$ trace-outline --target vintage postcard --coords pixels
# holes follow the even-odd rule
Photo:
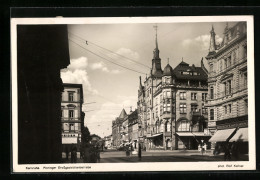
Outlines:
[[[68,18],[59,17],[53,18],[11,18],[11,35],[12,107],[12,169],[14,173],[65,172],[164,171],[256,170],[255,135],[255,103],[254,80],[254,45],[253,16],[243,16],[238,16],[140,17]]]

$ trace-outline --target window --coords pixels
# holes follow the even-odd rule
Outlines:
[[[166,83],[169,84],[171,83],[171,78],[166,78]]]
[[[74,124],[70,123],[72,124],[69,124],[69,130],[70,132],[74,132],[75,131],[75,127]]]
[[[163,132],[164,130],[164,125],[161,121],[160,128],[160,132]]]
[[[245,114],[248,114],[248,99],[245,99],[244,102],[244,106]]]
[[[183,120],[179,122],[178,131],[189,131],[190,129],[190,125],[188,121],[187,120]]]
[[[197,105],[191,105],[191,112],[198,112]]]
[[[180,92],[180,99],[182,100],[186,100],[186,92]]]
[[[170,129],[171,125],[169,121],[168,120],[165,124],[165,130],[166,132],[170,132]]]
[[[191,93],[191,100],[197,100],[197,93]]]
[[[169,91],[167,91],[167,98],[171,98],[171,92]]]
[[[232,107],[231,104],[227,105],[229,106],[229,113],[233,112],[232,111]]]
[[[227,66],[227,59],[224,59],[224,67],[226,70]]]
[[[230,55],[227,59],[227,66],[230,67],[231,65],[231,57]]]
[[[202,93],[202,101],[206,101],[207,99],[207,93]]]
[[[166,98],[166,91],[163,92],[163,97]]]
[[[232,84],[231,80],[229,80],[223,83],[224,85],[225,91],[224,89],[225,95],[227,95],[231,94],[232,90],[231,84]]]
[[[214,99],[214,89],[212,85],[210,88],[210,99]]]
[[[235,63],[236,59],[236,50],[234,50],[233,55],[233,60]]]
[[[206,107],[202,107],[202,114],[208,114],[208,109]]]
[[[210,120],[214,120],[214,109],[210,109]]]
[[[186,103],[181,103],[180,106],[180,113],[186,113],[187,112],[187,108]]]
[[[64,117],[64,112],[65,111],[61,110],[61,117]]]
[[[74,110],[69,110],[69,118],[73,118],[74,116]]]
[[[170,103],[167,103],[167,110],[169,113],[171,108],[170,107]]]
[[[222,67],[223,63],[222,65],[222,60],[220,60],[220,71],[222,71]]]
[[[163,111],[166,112],[166,104],[163,104]]]
[[[68,97],[69,101],[74,101],[73,96],[73,92],[69,92],[68,94],[69,98]]]
[[[224,109],[225,114],[227,114],[227,106],[225,104]]]
[[[246,59],[247,55],[247,45],[246,45],[242,48],[244,48],[244,56]]]

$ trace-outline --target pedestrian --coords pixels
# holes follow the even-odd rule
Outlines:
[[[141,161],[142,155],[141,144],[139,142],[138,147],[138,157],[139,161]]]
[[[76,163],[77,159],[77,149],[75,145],[72,149],[71,154],[71,163]]]
[[[68,146],[66,146],[65,150],[66,156],[66,160],[68,160],[69,154]]]
[[[238,159],[238,149],[237,144],[234,140],[231,147],[231,151],[232,157],[236,162]]]
[[[96,148],[96,158],[98,163],[100,163],[100,147],[98,145]]]
[[[96,150],[93,144],[90,149],[90,162],[92,163],[96,163],[97,159]]]
[[[224,146],[224,160],[226,161],[230,161],[231,157],[230,152],[229,145],[227,142]]]
[[[127,145],[126,148],[126,156],[129,157],[130,157],[130,153],[131,149],[129,145]]]

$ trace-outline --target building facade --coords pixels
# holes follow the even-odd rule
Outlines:
[[[112,132],[113,142],[113,146],[117,148],[118,147],[122,144],[123,144],[123,138],[122,138],[125,131],[123,127],[123,123],[127,117],[127,114],[124,109],[123,109],[118,117],[113,121],[112,122]]]
[[[247,136],[248,118],[248,113],[247,68],[247,29],[246,22],[238,22],[233,27],[229,27],[227,24],[224,30],[222,43],[216,45],[214,27],[210,32],[211,35],[209,52],[206,58],[208,62],[209,68],[208,84],[209,94],[207,105],[209,113],[208,117],[210,130],[214,136],[211,143],[218,142],[228,141],[235,133],[239,133],[239,131],[243,131],[245,136]],[[224,139],[219,139],[217,131],[222,132],[222,134],[226,136]],[[246,139],[241,139],[241,141],[246,142]]]
[[[62,162],[61,137],[60,115],[61,107],[61,94],[63,90],[62,81],[60,77],[60,70],[67,67],[70,63],[67,26],[65,25],[54,25],[50,26],[46,25],[19,25],[17,28],[17,61],[18,115],[18,164],[43,164],[58,163]]]
[[[155,48],[152,61],[152,68],[149,75],[145,80],[142,86],[141,76],[138,93],[138,100],[137,105],[140,142],[143,143],[146,149],[183,149],[197,149],[201,140],[207,141],[210,137],[207,127],[207,109],[205,106],[205,102],[207,98],[208,87],[207,84],[207,72],[202,59],[200,67],[191,66],[183,61],[174,69],[168,63],[163,71],[161,68],[161,60],[159,56],[159,50],[156,34]]]
[[[62,147],[64,152],[67,150],[71,150],[72,146],[76,146],[78,151],[79,149],[80,151],[81,139],[81,130],[84,125],[84,116],[82,111],[83,97],[83,93],[82,84],[71,84],[65,83],[63,84],[64,90],[62,93],[61,112],[61,125],[62,133],[61,131],[62,137]]]

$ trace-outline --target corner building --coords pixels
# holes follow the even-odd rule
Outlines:
[[[207,72],[202,60],[201,63],[201,67],[192,66],[182,61],[174,70],[168,63],[163,71],[161,68],[161,61],[159,54],[158,43],[156,34],[156,46],[153,53],[152,68],[149,76],[145,78],[144,85],[142,84],[141,76],[138,93],[138,100],[137,104],[138,110],[139,138],[140,143],[148,150],[154,150],[193,149],[197,149],[201,139],[207,141],[210,137],[207,127],[207,108],[204,107],[207,96],[208,89],[207,84]]]
[[[65,83],[63,84],[64,90],[62,94],[61,111],[61,118],[62,140],[62,148],[63,152],[66,152],[66,149],[70,151],[72,147],[76,146],[78,151],[80,150],[81,140],[81,130],[84,125],[84,112],[82,112],[83,97],[83,93],[82,84],[73,84]]]
[[[248,133],[247,129],[248,125],[248,97],[247,74],[247,29],[246,22],[238,22],[233,27],[229,27],[227,22],[223,35],[223,40],[221,44],[216,44],[214,28],[210,31],[211,36],[209,52],[206,58],[209,66],[208,86],[209,92],[209,97],[207,102],[207,106],[209,110],[209,126],[210,130],[214,135],[211,139],[212,144],[226,142],[240,141],[240,151],[248,151],[248,147],[247,143],[248,139]]]

